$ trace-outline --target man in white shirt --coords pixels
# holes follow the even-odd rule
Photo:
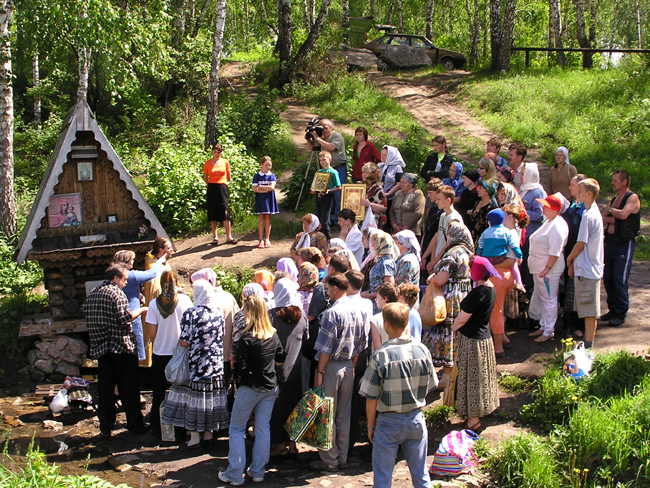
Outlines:
[[[436,198],[436,204],[444,213],[440,216],[438,231],[431,240],[428,247],[422,256],[421,262],[426,262],[426,256],[433,255],[427,266],[427,271],[432,274],[434,265],[440,260],[446,249],[447,243],[447,232],[449,224],[453,221],[457,221],[463,224],[463,219],[460,213],[454,209],[453,203],[455,196],[455,191],[451,186],[445,185],[438,190]]]
[[[519,189],[522,183],[523,172],[525,166],[523,162],[524,159],[527,154],[527,147],[520,143],[516,142],[510,145],[508,149],[508,165],[514,170],[514,175],[513,184]]]
[[[603,276],[604,262],[603,221],[596,202],[600,189],[599,183],[594,179],[589,178],[579,182],[578,187],[578,200],[586,205],[583,213],[576,244],[567,260],[570,277],[575,277],[575,288],[574,307],[580,318],[585,318],[585,345],[589,348],[593,347],[597,325],[597,318],[600,314],[600,284]]]

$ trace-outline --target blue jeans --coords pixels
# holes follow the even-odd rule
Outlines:
[[[604,252],[604,270],[603,281],[607,296],[607,303],[609,312],[613,313],[615,317],[625,319],[629,309],[629,303],[628,284],[631,267],[635,250],[635,240],[619,243],[614,242],[613,236],[607,235],[605,239]]]
[[[228,459],[229,465],[224,475],[233,482],[238,483],[243,479],[246,462],[246,450],[244,438],[248,420],[252,412],[255,411],[255,440],[252,455],[252,459],[249,469],[250,475],[255,478],[264,478],[265,468],[270,456],[270,420],[276,398],[278,394],[278,388],[267,392],[259,392],[243,385],[238,389],[231,417],[229,431],[229,450]]]
[[[341,208],[341,191],[339,191],[334,193],[334,204],[331,210],[331,222],[334,224],[338,224],[338,215]],[[338,167],[334,169],[338,172],[341,185],[347,183],[347,164],[343,164]],[[323,222],[321,219],[321,225]]]
[[[143,333],[143,326],[140,316],[132,322],[132,330],[136,339],[136,348],[139,361],[144,361],[146,358],[146,354]]]
[[[372,462],[374,477],[374,488],[390,488],[398,448],[400,444],[411,474],[413,486],[417,488],[430,488],[431,484],[426,461],[428,446],[428,434],[423,414],[419,408],[407,413],[386,412],[378,413],[373,440]]]

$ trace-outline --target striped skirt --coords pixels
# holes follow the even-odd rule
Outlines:
[[[189,386],[181,386],[173,385],[168,394],[162,413],[162,423],[168,425],[184,428],[189,431],[210,432],[224,429],[229,426],[229,415],[227,405],[227,390],[224,386],[222,377],[216,377],[207,380],[191,381]]]

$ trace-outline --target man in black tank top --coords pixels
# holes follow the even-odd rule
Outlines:
[[[628,281],[635,248],[635,240],[639,233],[640,227],[640,201],[638,196],[629,190],[630,182],[630,174],[624,170],[617,170],[612,177],[612,185],[616,195],[607,206],[603,212],[603,219],[605,227],[604,266],[604,274],[603,279],[607,295],[608,312],[599,319],[601,323],[609,322],[609,326],[619,326],[625,322],[629,306]]]

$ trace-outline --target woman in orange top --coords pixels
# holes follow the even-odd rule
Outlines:
[[[211,245],[218,245],[217,226],[217,222],[222,222],[225,230],[227,243],[237,244],[237,241],[232,237],[229,210],[229,202],[228,183],[231,178],[229,162],[225,159],[221,158],[222,148],[221,144],[217,143],[212,147],[212,158],[204,163],[203,170],[203,176],[204,180],[207,185],[207,217],[211,224],[213,239]]]

